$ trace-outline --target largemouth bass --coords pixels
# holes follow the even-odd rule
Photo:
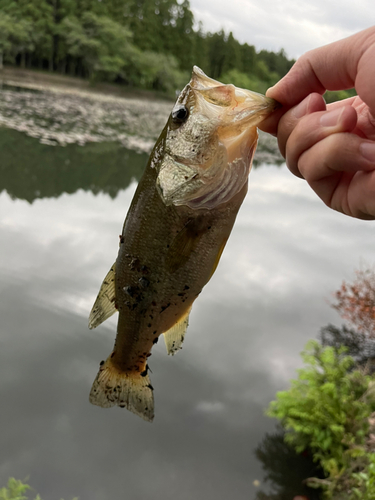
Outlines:
[[[247,190],[248,177],[258,138],[257,125],[277,107],[276,102],[259,94],[215,81],[207,76],[198,68],[194,67],[191,79],[178,97],[165,127],[155,145],[143,176],[139,183],[124,223],[117,259],[104,280],[90,315],[88,328],[94,328],[118,310],[119,316],[114,349],[106,361],[102,361],[90,394],[90,402],[101,407],[123,406],[149,422],[154,418],[153,388],[150,382],[147,360],[153,346],[163,333],[168,353],[173,355],[183,343],[192,304],[215,271]]]

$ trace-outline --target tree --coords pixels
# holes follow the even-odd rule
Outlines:
[[[127,25],[134,35],[134,44],[143,51],[166,52],[173,53],[173,45],[178,41],[176,27],[181,12],[186,12],[186,3],[184,8],[177,3],[177,0],[128,0],[127,4],[127,8],[124,14],[124,19]]]
[[[194,21],[194,16],[190,9],[190,5],[188,0],[184,0],[181,4],[177,4],[178,6],[176,10],[175,25],[171,33],[173,40],[171,44],[166,48],[175,58],[179,65],[180,69],[187,71],[191,71],[192,67],[195,63],[194,58],[194,33],[193,29]]]
[[[13,26],[12,47],[13,56],[20,55],[20,64],[23,69],[26,64],[26,54],[31,52],[34,50],[35,46],[33,35],[35,29],[33,24],[31,20],[27,19],[21,19]]]
[[[223,62],[222,73],[224,73],[234,69],[237,69],[241,67],[241,55],[240,44],[234,37],[232,32],[230,32],[226,41],[225,48],[224,60]]]
[[[352,283],[348,283],[343,281],[339,289],[335,294],[336,302],[331,306],[337,310],[341,317],[349,322],[360,333],[365,335],[370,338],[375,338],[375,273],[373,269],[356,270],[356,277]]]
[[[189,79],[189,75],[179,71],[176,59],[172,56],[155,52],[134,50],[131,55],[131,59],[128,66],[124,70],[128,82],[135,86],[168,92],[173,95],[177,89],[181,89]]]
[[[25,66],[27,57],[31,66],[31,58],[33,55],[37,59],[44,57],[49,58],[51,55],[53,35],[53,11],[47,0],[0,0],[0,7],[1,17],[6,15],[11,16],[12,30],[14,31],[15,37],[12,43],[12,61],[18,56],[21,66]]]
[[[35,46],[33,39],[33,25],[31,21],[27,19],[18,20],[7,14],[3,14],[0,19],[0,68],[2,68],[4,58],[12,63],[18,55],[21,57],[21,66],[24,67],[25,63],[26,53],[33,50]]]
[[[13,29],[12,19],[8,14],[3,14],[0,18],[0,71],[3,67],[3,62],[4,56],[11,52],[12,46],[11,37],[12,39]]]
[[[266,65],[269,71],[278,74],[280,78],[285,75],[289,71],[295,61],[291,60],[289,61],[283,48],[277,53],[270,51],[263,50],[259,52],[258,56],[258,60],[263,61]]]
[[[206,37],[206,41],[208,49],[209,68],[208,69],[210,77],[218,79],[222,75],[224,66],[226,49],[226,38],[225,34],[222,29],[220,32],[212,34],[208,33]]]
[[[120,75],[129,58],[129,54],[132,50],[131,39],[131,34],[128,29],[121,25],[104,16],[97,16],[90,12],[83,14],[81,21],[75,17],[66,17],[61,23],[59,29],[59,34],[64,43],[66,54],[78,61],[82,64],[90,79],[102,78],[110,80],[113,80]]]
[[[255,47],[246,43],[244,43],[244,44],[240,46],[240,55],[241,67],[239,68],[241,72],[248,73],[253,73],[256,62],[256,54]]]
[[[194,30],[194,17],[188,0],[0,0],[0,68],[3,61],[22,66],[38,67],[93,79],[114,80],[128,85],[137,81],[148,82],[152,89],[175,89],[182,86],[176,82],[182,81],[183,72],[191,71],[193,64],[197,64],[213,78],[219,79],[224,75],[248,81],[247,87],[263,92],[287,71],[291,64],[283,50],[278,53],[263,51],[257,54],[254,47],[247,44],[241,45],[231,31],[228,35],[222,30],[216,33],[205,33],[201,23]],[[157,72],[150,54],[157,54],[156,60],[162,63],[163,70]],[[173,81],[161,83],[162,74],[167,78],[172,77]],[[146,61],[153,66],[146,68]]]

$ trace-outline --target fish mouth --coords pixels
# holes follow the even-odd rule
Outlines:
[[[224,84],[207,76],[199,67],[194,65],[190,86],[195,95],[196,99],[194,112],[202,112],[208,119],[217,121],[217,131],[220,142],[226,147],[229,163],[240,157],[252,157],[252,150],[256,148],[258,134],[256,127],[268,116],[281,106],[278,102],[259,93],[237,87],[232,84]]]
[[[199,67],[194,66],[190,82],[190,86],[197,98],[196,106],[198,110],[214,118],[218,117],[225,122],[223,125],[238,127],[242,129],[249,126],[255,126],[280,106],[278,102],[259,93],[237,87],[232,84],[224,84],[207,76]]]

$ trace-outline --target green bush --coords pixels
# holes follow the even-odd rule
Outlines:
[[[29,485],[25,484],[21,481],[13,478],[9,478],[7,487],[0,488],[0,500],[28,500],[28,496],[25,496],[25,492],[31,489]],[[38,494],[35,498],[35,500],[42,500]]]
[[[334,498],[339,491],[342,499],[345,492],[356,495],[355,490],[361,491],[361,498],[372,499],[364,486],[366,482],[374,489],[375,469],[372,473],[368,464],[375,464],[375,454],[368,452],[367,442],[370,428],[369,418],[375,409],[375,399],[374,394],[375,382],[361,370],[354,369],[354,359],[346,354],[346,348],[323,347],[317,341],[310,341],[301,355],[307,367],[299,370],[298,379],[291,382],[291,387],[288,391],[278,392],[276,401],[271,402],[267,414],[280,420],[286,432],[285,440],[299,453],[309,448],[315,461],[319,463],[327,475],[327,480],[312,480],[309,484],[325,488],[327,498]],[[357,496],[348,496],[347,498],[357,498]]]
[[[25,496],[25,493],[32,488],[27,484],[26,484],[19,480],[13,478],[9,478],[7,487],[0,488],[0,500],[28,500],[28,496]],[[34,500],[42,500],[38,493]],[[74,498],[73,500],[78,500],[78,498]]]
[[[264,94],[269,87],[276,83],[278,76],[274,74],[268,73],[268,78],[264,79],[260,78],[254,74],[249,74],[241,72],[236,69],[231,69],[220,77],[220,81],[224,83],[231,83],[238,87],[243,88]]]

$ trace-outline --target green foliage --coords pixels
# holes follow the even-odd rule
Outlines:
[[[12,23],[12,19],[8,14],[3,14],[0,18],[0,50],[2,54],[6,54],[10,52],[12,47],[12,43],[11,39],[14,31],[14,28]]]
[[[0,500],[28,500],[28,496],[25,496],[25,493],[32,488],[27,484],[26,484],[19,480],[13,478],[9,478],[7,487],[0,488]],[[38,493],[33,500],[42,500]],[[76,496],[73,500],[79,500]]]
[[[331,498],[335,491],[353,485],[354,477],[352,472],[363,472],[369,460],[369,454],[366,447],[366,441],[369,431],[369,417],[375,409],[374,381],[362,371],[353,369],[354,361],[346,352],[345,348],[322,347],[317,341],[310,341],[302,355],[306,368],[300,369],[298,379],[292,381],[290,390],[277,393],[277,400],[271,403],[267,412],[269,416],[279,419],[286,430],[286,442],[293,446],[298,453],[307,449],[311,450],[314,460],[320,464],[327,475],[328,482],[317,481],[316,485],[326,487],[328,497]]]
[[[23,64],[24,58],[26,51],[33,50],[35,46],[33,38],[33,33],[34,27],[32,22],[27,19],[15,19],[11,16],[7,14],[3,14],[0,18],[0,50],[6,62],[14,62],[16,55],[21,55],[22,59],[22,66]]]
[[[221,76],[221,81],[224,83],[231,83],[241,88],[250,89],[255,92],[264,93],[270,85],[266,82],[261,80],[254,76],[251,76],[245,73],[241,72],[236,69],[232,69],[226,73]]]
[[[326,103],[330,103],[352,97],[356,95],[356,93],[355,89],[348,89],[350,90],[329,91],[327,91],[324,95],[324,96]]]
[[[295,61],[288,59],[284,49],[282,49],[277,53],[271,52],[264,50],[260,51],[258,57],[259,60],[264,62],[269,72],[278,74],[282,76],[286,74],[291,68]]]
[[[262,50],[258,55],[253,46],[239,43],[231,33],[227,34],[222,30],[217,33],[204,33],[202,25],[198,23],[198,29],[194,29],[194,17],[187,0],[0,0],[0,70],[3,60],[7,63],[30,67],[36,67],[96,80],[115,81],[126,84],[173,93],[185,83],[194,64],[198,65],[211,76],[218,79],[233,74],[237,78],[240,72],[247,77],[245,86],[263,92],[285,74],[291,65],[284,52],[275,53]]]
[[[64,43],[66,54],[75,58],[82,60],[90,79],[100,79],[113,80],[121,73],[129,58],[129,53],[134,49],[130,43],[131,35],[129,30],[105,16],[98,16],[91,12],[85,12],[80,20],[75,17],[66,17],[60,24],[58,29],[61,39]]]
[[[7,487],[0,488],[0,500],[27,500],[28,497],[23,494],[31,487],[26,484],[22,483],[22,481],[13,478],[9,478]],[[40,500],[40,498],[36,497]]]
[[[149,51],[142,52],[136,49],[132,53],[131,63],[126,67],[128,72],[124,75],[133,86],[144,88],[148,88],[168,92],[172,94],[176,89],[180,89],[185,85],[189,78],[189,74],[179,71],[177,61],[173,56]]]
[[[375,453],[371,453],[369,456],[369,462],[367,467],[364,471],[353,473],[352,476],[356,482],[353,488],[353,498],[357,498],[365,500],[375,500]]]
[[[25,200],[31,203],[38,198],[58,197],[63,193],[74,193],[81,189],[95,193],[104,192],[115,198],[120,190],[128,187],[132,180],[139,180],[147,163],[148,155],[137,153],[131,150],[127,150],[117,142],[99,143],[94,142],[86,144],[84,148],[76,144],[69,144],[65,147],[52,147],[44,145],[22,133],[5,127],[0,129],[0,148],[1,152],[0,173],[0,193],[5,189],[10,196]],[[26,183],[19,181],[26,176],[30,180]],[[28,160],[26,165],[24,160],[25,156]]]

